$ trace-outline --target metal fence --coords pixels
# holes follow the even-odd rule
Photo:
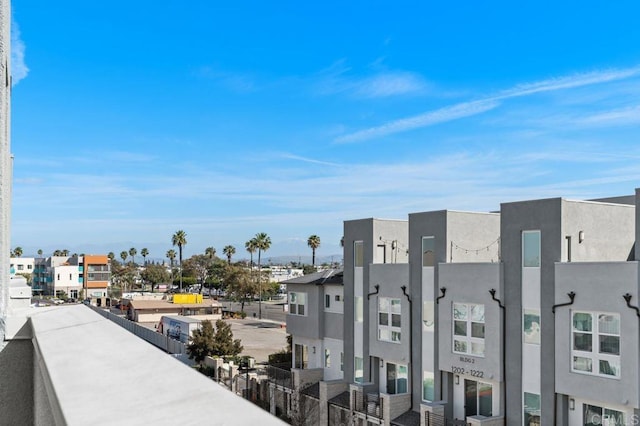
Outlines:
[[[273,383],[277,386],[281,386],[289,389],[293,389],[292,373],[291,373],[290,369],[269,365],[267,368],[267,374],[269,382]]]
[[[352,406],[358,412],[381,419],[383,418],[383,399],[381,399],[378,393],[365,393],[361,391],[354,391],[353,396],[354,400]]]
[[[112,313],[105,309],[92,306],[90,306],[94,311],[132,333],[166,352],[173,354],[186,354],[187,352],[185,344],[153,330],[145,327],[137,323]]]

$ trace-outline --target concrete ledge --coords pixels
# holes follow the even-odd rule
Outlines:
[[[175,360],[161,351],[82,305],[60,307],[31,315],[36,372],[36,377],[41,377],[55,424],[79,425],[136,424],[175,425],[219,425],[259,423],[263,425],[283,425],[281,421],[249,402],[235,395],[203,375]],[[36,394],[36,407],[46,407],[46,404],[38,404]],[[42,413],[35,418],[42,418]]]

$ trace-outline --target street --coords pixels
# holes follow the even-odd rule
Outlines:
[[[286,313],[284,310],[285,303],[282,301],[262,301],[262,319],[266,319],[282,323],[286,323]],[[257,301],[253,301],[250,304],[245,302],[244,310],[247,314],[247,319],[253,317],[258,318],[259,305]],[[219,299],[219,301],[223,306],[223,310],[228,311],[240,311],[241,307],[240,303],[233,302]]]

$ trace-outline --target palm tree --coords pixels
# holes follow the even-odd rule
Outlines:
[[[37,253],[39,257],[40,256],[41,257],[43,253],[43,250],[42,249],[38,249]]]
[[[20,247],[16,247],[13,252],[14,256],[19,258],[20,257],[21,257],[23,253],[23,249]]]
[[[141,251],[141,254],[144,260],[143,263],[146,267],[146,257],[148,256],[149,252],[147,248],[143,248]]]
[[[235,247],[231,245],[228,245],[223,248],[223,252],[227,257],[229,266],[231,263],[231,259],[233,255],[236,251]]]
[[[312,266],[315,266],[315,258],[316,250],[320,245],[320,237],[314,234],[309,237],[307,242],[308,246],[312,249]]]
[[[261,301],[262,297],[261,278],[261,252],[266,251],[270,248],[271,242],[269,236],[265,233],[259,233],[254,237],[256,246],[258,250],[258,276],[259,298],[259,313],[258,317],[261,319]]]
[[[61,251],[61,256],[67,256],[69,255],[69,251],[68,249],[64,249],[62,250]]]
[[[115,256],[114,252],[109,252],[107,256],[111,263],[112,261],[113,263],[113,261],[115,257]]]
[[[173,266],[176,255],[176,254],[175,250],[171,249],[166,252],[166,257],[170,260],[171,280],[173,284]]]
[[[245,244],[245,248],[250,254],[250,268],[254,267],[253,266],[253,253],[257,251],[256,241],[254,237],[252,239],[246,242]]]
[[[132,258],[132,263],[135,267],[135,255],[137,254],[137,250],[133,247],[129,249],[129,254]]]
[[[216,253],[216,249],[213,247],[207,247],[205,250],[205,255],[207,255],[212,260]]]
[[[172,237],[172,246],[178,246],[179,252],[179,258],[180,276],[179,289],[182,293],[182,260],[183,246],[187,244],[186,233],[182,230],[178,230]]]
[[[340,246],[343,247],[344,247],[344,236],[342,236],[340,242]]]

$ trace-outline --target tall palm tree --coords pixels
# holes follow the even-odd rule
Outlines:
[[[179,229],[172,237],[172,246],[178,246],[179,252],[179,262],[180,274],[179,289],[182,293],[182,262],[183,246],[187,244],[186,235],[185,231]]]
[[[146,258],[149,254],[149,252],[147,248],[143,248],[141,251],[141,254],[144,260],[143,263],[146,267]]]
[[[23,249],[20,247],[16,247],[13,252],[14,256],[19,258],[20,257],[21,257],[23,253]]]
[[[309,237],[307,242],[308,246],[312,249],[312,266],[315,266],[315,258],[316,250],[320,245],[320,237],[314,234]]]
[[[120,256],[123,262],[123,266],[125,262],[128,257],[128,252],[126,251],[122,251],[120,254]]]
[[[223,252],[227,257],[229,266],[231,263],[231,259],[233,255],[236,251],[235,247],[231,245],[228,245],[223,248]]]
[[[258,277],[259,299],[259,314],[258,316],[261,320],[261,301],[262,297],[261,276],[261,252],[266,251],[270,248],[271,242],[270,237],[265,233],[259,233],[254,237],[256,246],[258,250]]]
[[[253,268],[253,255],[257,250],[256,242],[255,238],[252,238],[252,239],[246,242],[245,244],[245,248],[250,254],[250,268]]]
[[[40,256],[41,257],[43,253],[43,250],[42,249],[38,249],[37,253],[39,257]]]
[[[212,260],[216,253],[216,249],[213,247],[207,247],[205,250],[205,255],[209,257]]]
[[[132,247],[129,251],[129,254],[132,258],[132,263],[135,267],[135,255],[137,254],[137,250],[136,249]]]
[[[115,257],[115,256],[114,252],[109,252],[107,255],[107,256],[111,263],[112,261],[113,263],[113,261]]]
[[[69,251],[68,249],[64,249],[62,250],[61,251],[61,256],[67,256],[69,255]]]
[[[171,280],[173,283],[173,267],[174,261],[176,257],[176,253],[175,250],[171,249],[166,252],[166,257],[170,260]]]

